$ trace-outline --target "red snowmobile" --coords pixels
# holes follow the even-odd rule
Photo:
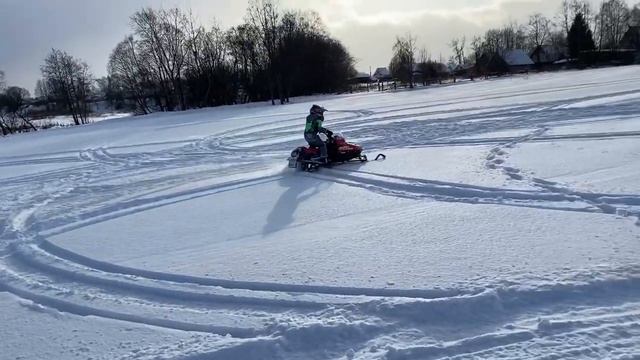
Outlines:
[[[290,168],[300,168],[301,170],[310,172],[316,170],[321,166],[325,166],[329,167],[336,163],[355,162],[365,162],[369,160],[366,155],[361,153],[363,149],[360,145],[348,143],[344,137],[340,134],[335,133],[328,137],[326,142],[327,146],[327,153],[328,157],[326,163],[312,160],[320,156],[320,148],[308,146],[306,147],[299,147],[293,150],[290,157],[288,159]],[[386,159],[385,154],[378,154],[374,160]]]

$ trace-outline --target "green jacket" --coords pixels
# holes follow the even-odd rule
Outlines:
[[[326,133],[326,129],[322,127],[322,122],[323,124],[324,119],[323,115],[317,114],[309,114],[306,119],[305,134],[312,134],[317,135],[319,132]]]

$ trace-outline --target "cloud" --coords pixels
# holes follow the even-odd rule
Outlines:
[[[472,22],[456,16],[452,17],[424,14],[405,24],[384,22],[380,23],[368,23],[350,22],[336,28],[331,29],[332,34],[343,41],[345,45],[356,58],[358,69],[365,72],[370,66],[374,69],[380,66],[387,66],[392,54],[391,48],[396,36],[410,33],[418,38],[418,47],[425,47],[435,60],[441,56],[447,57],[449,53],[447,44],[451,38],[477,33],[482,29]]]
[[[376,9],[376,0],[365,14],[334,22],[328,21],[331,33],[343,42],[357,60],[357,68],[361,71],[368,71],[369,67],[387,66],[392,54],[391,49],[396,37],[410,33],[417,38],[418,47],[426,47],[433,59],[446,61],[451,53],[448,45],[451,39],[463,36],[470,40],[474,35],[480,35],[490,28],[499,26],[514,21],[525,25],[529,15],[539,11],[551,18],[559,9],[559,0],[522,0],[476,1],[453,0],[445,1],[415,1],[413,9],[395,7],[393,11],[381,11],[375,12],[370,9]],[[349,1],[354,4],[359,1]]]

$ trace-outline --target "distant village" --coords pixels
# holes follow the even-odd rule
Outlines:
[[[371,73],[360,72],[352,78],[352,91],[381,91],[397,89],[397,87],[410,87],[412,83],[418,85],[427,86],[431,84],[454,83],[460,80],[474,80],[480,78],[495,77],[533,72],[554,71],[573,69],[583,69],[589,67],[614,66],[640,64],[640,25],[629,25],[616,48],[581,50],[576,57],[571,57],[568,46],[545,44],[536,45],[531,51],[519,48],[513,49],[497,49],[481,53],[458,64],[451,60],[448,64],[442,62],[426,61],[411,64],[411,75],[407,76],[391,72],[388,67],[378,67]],[[400,38],[400,42],[407,41]]]

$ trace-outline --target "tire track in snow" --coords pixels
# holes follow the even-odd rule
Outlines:
[[[331,176],[318,173],[311,175],[315,178],[334,182],[375,192],[383,195],[400,197],[412,199],[429,199],[438,201],[467,203],[472,204],[490,204],[567,211],[592,212],[599,212],[599,209],[592,207],[588,204],[582,202],[580,197],[555,192],[494,188],[471,185],[380,174],[363,171],[340,169],[332,169],[324,172],[331,173]]]
[[[581,310],[555,315],[551,318],[535,319],[527,320],[528,324],[512,326],[511,332],[529,332],[531,336],[520,341],[516,338],[509,339],[509,329],[497,334],[504,340],[496,344],[490,341],[486,344],[494,344],[494,347],[479,344],[473,348],[462,352],[460,347],[454,348],[462,342],[452,342],[441,347],[444,353],[450,353],[451,359],[460,359],[472,356],[483,358],[498,356],[504,352],[504,358],[519,359],[560,359],[578,357],[589,357],[608,358],[613,355],[613,349],[620,349],[619,355],[623,354],[636,343],[640,340],[640,327],[638,323],[640,319],[640,303],[632,302],[622,306],[618,309],[602,308]],[[614,337],[621,341],[603,341],[603,339],[613,339]],[[561,314],[563,319],[556,320],[557,316]],[[586,343],[582,340],[586,338],[592,340]],[[604,315],[599,313],[605,311]]]
[[[593,335],[597,333],[600,338],[618,337],[631,344],[640,340],[640,328],[637,324],[640,319],[637,315],[631,316],[623,316],[611,318],[612,323],[594,321],[586,326],[568,326],[559,330],[551,331],[541,322],[538,327],[499,331],[453,341],[444,342],[436,345],[422,345],[400,348],[390,347],[385,355],[385,359],[451,359],[492,358],[497,357],[509,359],[546,359],[587,358],[604,356],[611,353],[610,347],[612,343],[603,341],[598,344],[584,345],[571,340],[584,339],[585,335]],[[535,349],[527,353],[523,349],[533,348]],[[546,350],[536,350],[537,345]],[[501,352],[505,352],[505,356],[498,356]]]
[[[597,281],[579,286],[568,284],[558,284],[544,290],[534,289],[501,288],[475,295],[436,299],[376,299],[358,304],[351,302],[345,308],[351,313],[359,313],[370,319],[378,317],[394,321],[418,323],[430,326],[449,323],[453,319],[476,324],[492,322],[511,312],[531,311],[531,306],[544,307],[553,304],[557,306],[567,302],[573,306],[581,299],[585,299],[592,304],[598,300],[600,294],[607,304],[612,296],[622,302],[629,296],[638,297],[640,290],[640,278],[623,278]],[[33,287],[27,293],[4,283],[2,290],[9,291],[37,303],[63,311],[81,315],[85,314],[188,331],[208,332],[222,334],[226,332],[240,338],[256,336],[255,330],[242,330],[208,326],[177,321],[167,321],[112,312],[67,301],[59,301],[55,298],[33,293]],[[475,342],[479,347],[498,343],[493,335],[463,340],[459,347],[468,351]],[[408,358],[421,357],[430,354],[432,350],[419,349],[410,353]],[[270,333],[269,331],[256,333],[266,336],[274,336],[288,332],[286,327],[279,332]],[[506,340],[513,342],[514,336],[508,336]]]
[[[69,313],[81,316],[95,316],[107,319],[117,320],[177,330],[212,333],[222,335],[230,335],[235,337],[244,338],[255,337],[255,332],[251,329],[245,329],[233,328],[183,322],[174,320],[141,316],[97,308],[84,305],[74,302],[66,301],[57,297],[45,296],[31,291],[27,291],[10,285],[5,281],[0,281],[0,291],[9,292],[21,298],[26,299],[45,307],[54,309],[64,313]]]
[[[640,196],[636,195],[623,195],[590,193],[573,190],[566,186],[559,183],[536,178],[532,178],[532,182],[540,188],[555,192],[577,197],[597,208],[603,213],[624,218],[631,217],[635,217],[635,225],[640,227]]]
[[[69,157],[51,157],[31,159],[20,160],[10,161],[4,161],[0,162],[0,167],[20,166],[33,165],[51,164],[55,164],[74,163],[82,161],[76,157]]]
[[[94,211],[75,214],[72,222],[68,224],[63,224],[53,228],[47,228],[39,230],[48,237],[109,220],[164,206],[211,195],[257,185],[276,181],[282,178],[282,175],[271,175],[253,179],[233,181],[224,183],[201,187],[175,192],[168,195],[159,195],[129,200],[103,206]]]
[[[444,290],[410,289],[367,288],[322,286],[279,283],[257,282],[231,280],[166,273],[139,269],[98,261],[57,246],[45,240],[38,246],[48,253],[60,258],[95,269],[109,273],[129,275],[144,278],[175,283],[194,284],[231,289],[258,291],[296,293],[308,293],[328,295],[347,296],[392,297],[415,298],[423,299],[442,298],[461,295],[459,291]]]
[[[366,126],[344,127],[344,132],[355,133],[359,137],[370,139],[362,144],[367,148],[420,147],[452,141],[460,141],[457,137],[481,134],[491,131],[527,129],[560,125],[564,122],[574,122],[578,120],[588,121],[599,117],[611,119],[622,118],[632,118],[637,115],[637,107],[640,101],[632,101],[615,106],[599,106],[570,109],[558,108],[562,105],[566,105],[567,100],[548,103],[524,104],[515,109],[511,107],[493,109],[488,107],[476,113],[470,113],[465,109],[457,109],[445,110],[443,114],[436,116],[428,115],[424,118],[416,118],[417,114],[398,114],[396,118],[383,119],[379,124],[372,124],[365,122]],[[540,109],[536,111],[531,111],[532,105]],[[638,93],[635,89],[632,93]]]
[[[155,286],[147,286],[139,283],[148,281],[139,277],[107,279],[105,274],[93,276],[87,274],[91,272],[98,274],[95,270],[68,271],[33,260],[27,253],[10,259],[23,262],[13,270],[0,268],[0,291],[6,291],[45,307],[72,314],[83,316],[92,315],[108,319],[124,321],[186,331],[204,332],[241,338],[265,336],[288,336],[287,331],[275,325],[297,318],[305,318],[317,323],[326,317],[327,326],[331,327],[336,325],[335,321],[329,321],[331,314],[323,315],[327,310],[332,308],[329,303],[306,301],[286,294],[265,293],[251,297],[242,296],[236,292],[228,295],[215,295],[215,287],[207,287],[196,292],[192,285],[188,291],[171,289],[184,284],[174,284],[166,282],[156,282]],[[263,317],[269,314],[263,327],[246,327],[210,325],[218,323],[217,317],[223,316],[228,323],[239,309],[241,314]],[[195,309],[202,309],[197,322],[182,320],[167,320],[165,314],[169,312],[172,318],[185,319]],[[31,266],[38,270],[38,279],[27,272],[25,279],[16,271]],[[207,315],[207,309],[216,311],[211,319]],[[346,322],[341,326],[348,328],[354,325]],[[358,299],[352,299],[343,303],[353,303]],[[66,285],[69,290],[59,288]]]

